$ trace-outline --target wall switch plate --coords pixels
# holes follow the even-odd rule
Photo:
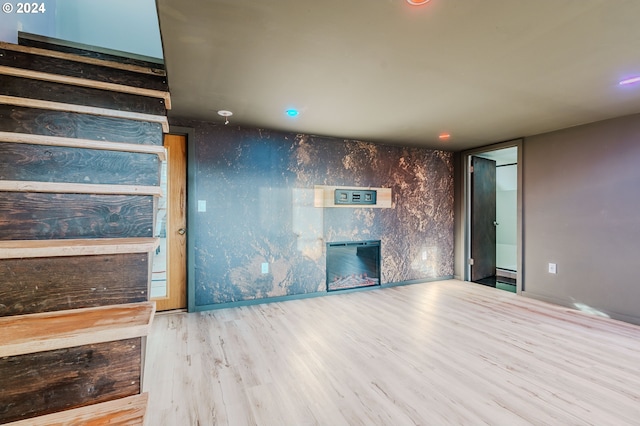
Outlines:
[[[269,273],[269,263],[265,263],[267,262],[263,263],[262,262],[261,269],[262,274],[266,274]]]
[[[206,200],[198,200],[198,212],[206,212]]]
[[[552,274],[557,274],[557,264],[553,263],[549,263],[548,266],[548,272]]]
[[[427,260],[427,251],[423,251],[422,254],[422,260]]]

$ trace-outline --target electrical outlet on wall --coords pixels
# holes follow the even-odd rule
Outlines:
[[[553,263],[549,263],[548,266],[548,272],[551,274],[557,274],[557,264]]]
[[[262,263],[261,268],[261,270],[262,274],[266,274],[269,273],[269,263],[265,262],[266,263]]]

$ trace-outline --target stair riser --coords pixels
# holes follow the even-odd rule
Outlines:
[[[163,137],[162,125],[158,123],[153,123],[127,119],[98,116],[76,113],[15,106],[0,104],[0,131],[63,137],[79,138],[84,139],[141,144],[162,145]]]

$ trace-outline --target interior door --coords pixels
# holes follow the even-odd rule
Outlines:
[[[186,137],[182,135],[175,135],[167,134],[164,139],[164,145],[167,151],[165,203],[161,203],[160,213],[164,207],[166,213],[159,218],[161,232],[160,237],[165,239],[161,245],[161,250],[165,248],[164,262],[159,262],[164,268],[166,280],[166,292],[162,296],[154,298],[158,311],[165,310],[182,309],[187,307],[186,270],[187,261],[186,208],[187,204],[186,195],[186,178],[187,174],[186,153]],[[156,265],[154,260],[154,276],[156,276]]]
[[[473,261],[471,267],[471,280],[475,281],[494,276],[496,272],[496,161],[473,156],[471,160],[472,164],[471,183],[471,257]]]

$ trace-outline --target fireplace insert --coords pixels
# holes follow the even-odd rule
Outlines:
[[[374,241],[340,242],[333,242],[327,243],[326,281],[327,291],[339,290],[352,288],[374,286],[380,285],[380,240]]]

